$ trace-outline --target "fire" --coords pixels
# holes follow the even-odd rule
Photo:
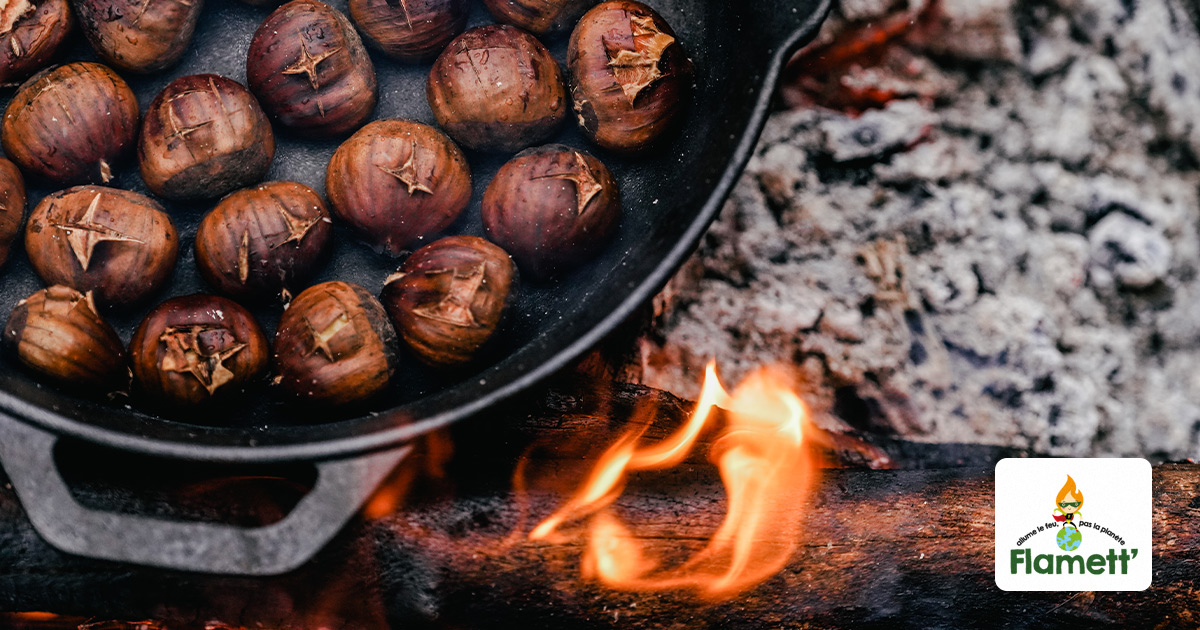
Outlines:
[[[806,413],[803,403],[778,372],[766,368],[753,373],[731,395],[720,385],[713,362],[707,366],[702,392],[690,419],[671,436],[655,444],[641,445],[642,431],[629,432],[608,448],[576,494],[530,532],[530,539],[564,543],[562,527],[569,522],[587,520],[588,547],[582,562],[583,575],[615,588],[633,590],[694,589],[707,598],[723,599],[753,587],[782,569],[798,544],[803,493],[812,481],[814,466],[805,453],[803,435]],[[714,419],[718,408],[726,410],[720,432],[708,455],[718,469],[727,494],[727,513],[722,523],[703,548],[682,565],[664,568],[648,554],[634,534],[609,508],[619,498],[632,472],[666,469],[682,463]]]

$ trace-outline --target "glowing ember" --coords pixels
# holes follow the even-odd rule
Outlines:
[[[803,451],[804,405],[779,374],[766,368],[749,376],[732,394],[727,393],[716,377],[714,364],[708,364],[703,389],[691,418],[670,437],[654,445],[639,445],[640,431],[626,434],[608,449],[577,493],[565,505],[532,530],[530,539],[563,542],[566,537],[559,531],[566,522],[588,518],[588,543],[582,566],[584,577],[594,578],[614,588],[634,590],[695,589],[710,599],[726,598],[752,587],[783,569],[798,542],[803,493],[812,480],[814,467]],[[680,566],[664,568],[646,554],[641,543],[608,507],[621,495],[630,472],[669,468],[683,462],[719,407],[727,411],[720,435],[709,451],[709,459],[718,467],[728,496],[728,511],[723,522],[702,550]]]

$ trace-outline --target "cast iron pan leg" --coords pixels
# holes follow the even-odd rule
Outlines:
[[[0,461],[34,528],[49,544],[62,551],[81,556],[171,569],[220,574],[267,576],[281,574],[299,567],[321,549],[356,513],[386,475],[413,449],[410,445],[349,460],[317,463],[318,475],[315,486],[282,521],[258,529],[205,523],[178,522],[140,516],[97,511],[82,506],[73,498],[53,459],[57,436],[0,414]]]

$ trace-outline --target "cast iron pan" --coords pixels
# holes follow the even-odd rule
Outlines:
[[[610,167],[619,182],[625,208],[619,235],[598,260],[554,283],[522,286],[511,318],[490,355],[471,372],[435,376],[408,357],[388,398],[368,409],[319,414],[276,398],[265,388],[249,394],[237,408],[199,413],[144,408],[137,400],[93,401],[35,382],[9,361],[0,365],[0,459],[36,528],[47,541],[64,551],[93,557],[203,572],[268,575],[285,572],[304,562],[335,534],[408,450],[407,440],[483,410],[543,379],[587,350],[657,292],[690,252],[723,203],[756,144],[780,70],[790,53],[815,36],[832,0],[646,0],[672,25],[697,68],[695,96],[681,131],[656,153],[628,160],[592,146],[568,123],[556,141],[590,150]],[[62,435],[125,451],[183,460],[225,463],[316,462],[318,483],[286,519],[267,528],[245,529],[213,524],[173,522],[86,509],[73,499],[54,463],[53,448]],[[255,29],[270,11],[227,0],[208,0],[192,45],[181,63],[167,73],[146,77],[126,76],[144,109],[160,89],[179,75],[217,72],[244,83],[246,50]],[[410,118],[433,124],[424,88],[430,65],[405,66],[373,54],[381,92],[375,118]],[[278,153],[268,179],[300,181],[323,193],[325,166],[339,141],[315,141],[277,130]],[[399,261],[378,255],[339,227],[335,252],[317,281],[345,279],[377,292]],[[191,243],[198,221],[212,204],[165,203],[181,233],[181,255],[170,287],[156,299],[208,290],[195,269]],[[0,281],[0,317],[41,286],[21,251],[15,252]],[[508,157],[468,153],[476,187],[471,207],[449,232],[482,235],[478,201],[492,176]],[[148,308],[110,317],[127,341]],[[134,164],[126,164],[114,185],[146,193]],[[269,335],[273,335],[279,308],[255,312]],[[565,61],[566,37],[546,42],[561,64]],[[95,58],[81,42],[66,57],[72,60]],[[484,8],[474,6],[471,25],[491,22]],[[30,190],[30,209],[51,189]],[[333,6],[345,12],[345,0],[332,0]],[[2,94],[5,107],[12,89]]]

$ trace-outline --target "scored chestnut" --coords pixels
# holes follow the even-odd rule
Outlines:
[[[56,56],[63,42],[73,29],[74,19],[67,0],[44,0],[37,2],[9,1],[0,6],[0,85],[7,85],[24,79],[48,65]]]
[[[332,230],[329,214],[319,195],[309,187],[293,182],[280,181],[262,184],[253,188],[237,191],[224,198],[201,222],[195,238],[196,263],[203,277],[220,292],[241,299],[257,301],[280,297],[284,290],[292,290],[315,272],[331,242]]]
[[[596,4],[597,0],[484,0],[484,3],[494,18],[499,22],[519,27],[537,35],[555,34],[568,31],[573,28],[582,15],[591,7]]]
[[[268,119],[251,93],[239,83],[219,75],[203,74],[181,77],[171,82],[156,97],[147,111],[141,132],[138,153],[141,174],[148,188],[156,194],[173,199],[188,199],[217,197],[260,180],[268,171],[275,152],[274,136]]]
[[[620,197],[616,183],[610,171],[595,157],[564,145],[549,145],[524,151],[503,166],[485,191],[482,202],[482,218],[488,237],[509,252],[525,272],[539,279],[546,279],[589,260],[604,248],[615,232],[621,213]]]
[[[376,102],[376,75],[371,61],[357,32],[344,14],[317,0],[292,0],[272,12],[253,35],[247,58],[247,83],[266,111],[281,124],[320,135],[336,135],[348,132],[360,126],[370,117]]]
[[[501,152],[514,151],[544,141],[556,132],[565,118],[567,110],[562,72],[548,50],[532,35],[508,25],[490,25],[471,29],[454,40],[435,61],[427,86],[427,98],[439,125],[460,144],[476,150]]]
[[[385,281],[381,299],[399,334],[413,352],[425,363],[436,366],[452,366],[469,362],[496,331],[509,300],[517,267],[503,249],[481,238],[470,236],[454,236],[441,239],[418,250],[404,262],[400,269]]]
[[[172,221],[159,204],[147,197],[133,192],[97,186],[79,186],[46,196],[32,212],[25,231],[25,246],[34,270],[48,284],[63,284],[81,291],[93,291],[97,301],[102,305],[134,305],[158,290],[170,275],[175,263],[178,247],[178,236]]]
[[[79,18],[81,29],[94,50],[107,63],[125,72],[146,73],[159,71],[176,64],[189,47],[204,0],[73,0]]]
[[[345,282],[335,281],[316,285],[300,293],[282,315],[274,342],[274,350],[279,386],[304,401],[332,405],[349,404],[364,401],[382,392],[388,385],[396,367],[396,334],[381,304],[363,287]]]
[[[21,86],[6,109],[2,129],[2,144],[7,157],[17,163],[24,171],[55,183],[108,182],[113,179],[113,168],[134,144],[138,126],[139,113],[137,100],[130,88],[115,72],[103,65],[87,62],[77,62],[42,71]]]
[[[453,38],[463,31],[467,23],[468,11],[467,0],[406,0],[399,2],[392,0],[349,0],[349,15],[362,32],[367,44],[402,62],[423,62],[437,56]]]
[[[678,122],[691,94],[693,79],[692,65],[670,26],[650,7],[632,0],[617,0],[602,3],[589,11],[582,17],[571,36],[568,49],[568,63],[573,104],[580,127],[591,140],[610,150],[631,153],[647,150]]]
[[[23,178],[18,168],[9,160],[0,158],[0,265],[7,261],[12,245],[19,233],[24,216],[27,198]]]
[[[189,295],[172,298],[154,308],[136,330],[130,345],[130,355],[135,383],[140,391],[161,402],[193,405],[232,395],[264,374],[270,358],[267,339],[252,315],[237,303],[223,297],[206,295]]]
[[[450,226],[469,204],[472,188],[471,174],[466,159],[456,145],[442,133],[430,126],[407,120],[384,120],[373,122],[362,128],[338,148],[328,164],[326,190],[334,215],[357,230],[360,236],[374,247],[392,255],[400,254],[410,245],[434,235]]]
[[[6,348],[20,363],[39,375],[63,385],[90,390],[112,391],[128,385],[129,375],[123,343],[114,329],[100,316],[91,296],[61,285],[53,285],[21,300],[12,311],[4,328],[4,343]]]

